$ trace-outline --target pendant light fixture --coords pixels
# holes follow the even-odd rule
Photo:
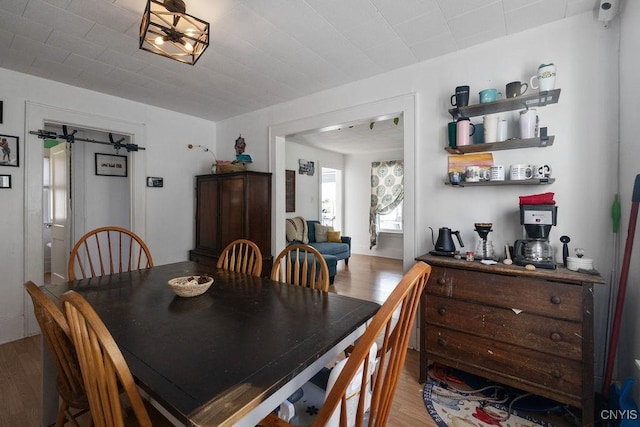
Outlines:
[[[185,63],[194,65],[209,45],[209,23],[186,13],[185,3],[181,0],[147,0],[147,5],[141,23],[140,29],[139,48],[163,56]]]

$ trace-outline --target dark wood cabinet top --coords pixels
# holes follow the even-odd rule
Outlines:
[[[563,266],[559,266],[554,270],[538,268],[535,270],[526,270],[523,266],[511,265],[506,265],[500,262],[493,265],[487,265],[483,264],[479,261],[467,261],[463,259],[456,259],[452,257],[436,256],[429,254],[425,254],[414,258],[419,261],[423,261],[433,266],[447,267],[466,270],[515,276],[523,276],[561,282],[579,284],[584,283],[605,284],[605,280],[599,275],[593,275],[569,270]]]

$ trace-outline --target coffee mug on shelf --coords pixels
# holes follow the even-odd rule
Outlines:
[[[527,180],[533,178],[533,171],[530,165],[526,164],[515,164],[510,166],[510,180]]]
[[[456,147],[456,131],[457,133],[456,126],[456,122],[449,122],[448,125],[448,137],[449,147]]]
[[[537,113],[535,109],[529,109],[520,111],[520,117],[519,121],[520,129],[520,137],[523,139],[535,138],[537,135],[537,130],[538,118]]]
[[[473,143],[476,144],[481,144],[485,142],[484,131],[484,127],[483,123],[476,123],[472,125],[474,125],[475,129],[473,137]]]
[[[527,90],[529,86],[526,82],[515,81],[507,84],[506,87],[506,98],[511,98],[520,96],[524,94]]]
[[[482,103],[494,102],[495,101],[503,94],[496,89],[486,89],[479,92],[479,102]]]
[[[530,87],[533,89],[537,89],[541,92],[553,90],[555,87],[556,72],[556,68],[554,64],[550,63],[551,64],[542,64],[539,66],[537,74],[531,77],[530,82]],[[537,80],[537,85],[533,82]]]
[[[452,184],[458,184],[463,181],[464,175],[463,173],[456,171],[451,171],[453,172],[449,172],[449,182]]]
[[[488,170],[483,168],[479,166],[467,166],[465,174],[465,182],[478,182],[487,180],[489,175]]]
[[[455,107],[463,107],[468,105],[470,87],[465,85],[466,86],[459,86],[455,88],[455,94],[451,96],[451,105]]]
[[[541,164],[543,165],[537,165],[533,167],[533,178],[538,178],[540,179],[545,178],[549,178],[551,175],[551,169],[550,165],[546,164]]]
[[[505,179],[505,173],[504,166],[502,165],[495,165],[490,167],[489,172],[489,180],[492,181],[504,181]]]
[[[469,118],[465,117],[462,117],[457,120],[456,125],[456,146],[463,146],[470,145],[470,136],[474,135],[475,130],[475,126],[471,123]]]
[[[490,143],[498,141],[498,130],[499,116],[495,114],[491,114],[483,117],[484,137],[484,143]]]

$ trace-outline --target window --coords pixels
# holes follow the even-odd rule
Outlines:
[[[380,232],[401,233],[403,230],[403,222],[402,211],[403,205],[401,202],[394,210],[387,214],[380,214],[377,216],[378,224],[378,231]]]

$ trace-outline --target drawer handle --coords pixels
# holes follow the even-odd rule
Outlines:
[[[551,335],[551,340],[555,342],[558,342],[562,340],[560,333],[554,332]]]
[[[557,369],[553,369],[551,372],[552,377],[556,378],[557,379],[561,379],[563,377],[562,373],[558,370]]]
[[[557,296],[552,296],[550,299],[551,303],[555,305],[557,305],[561,304],[561,298]]]
[[[437,279],[437,283],[442,286],[446,285],[446,281],[444,277],[440,277],[442,278]]]
[[[440,307],[438,310],[438,314],[443,315],[447,314],[446,313],[446,308],[444,307]]]
[[[447,343],[446,339],[445,339],[441,337],[442,338],[438,338],[438,344],[443,347],[447,345]]]

